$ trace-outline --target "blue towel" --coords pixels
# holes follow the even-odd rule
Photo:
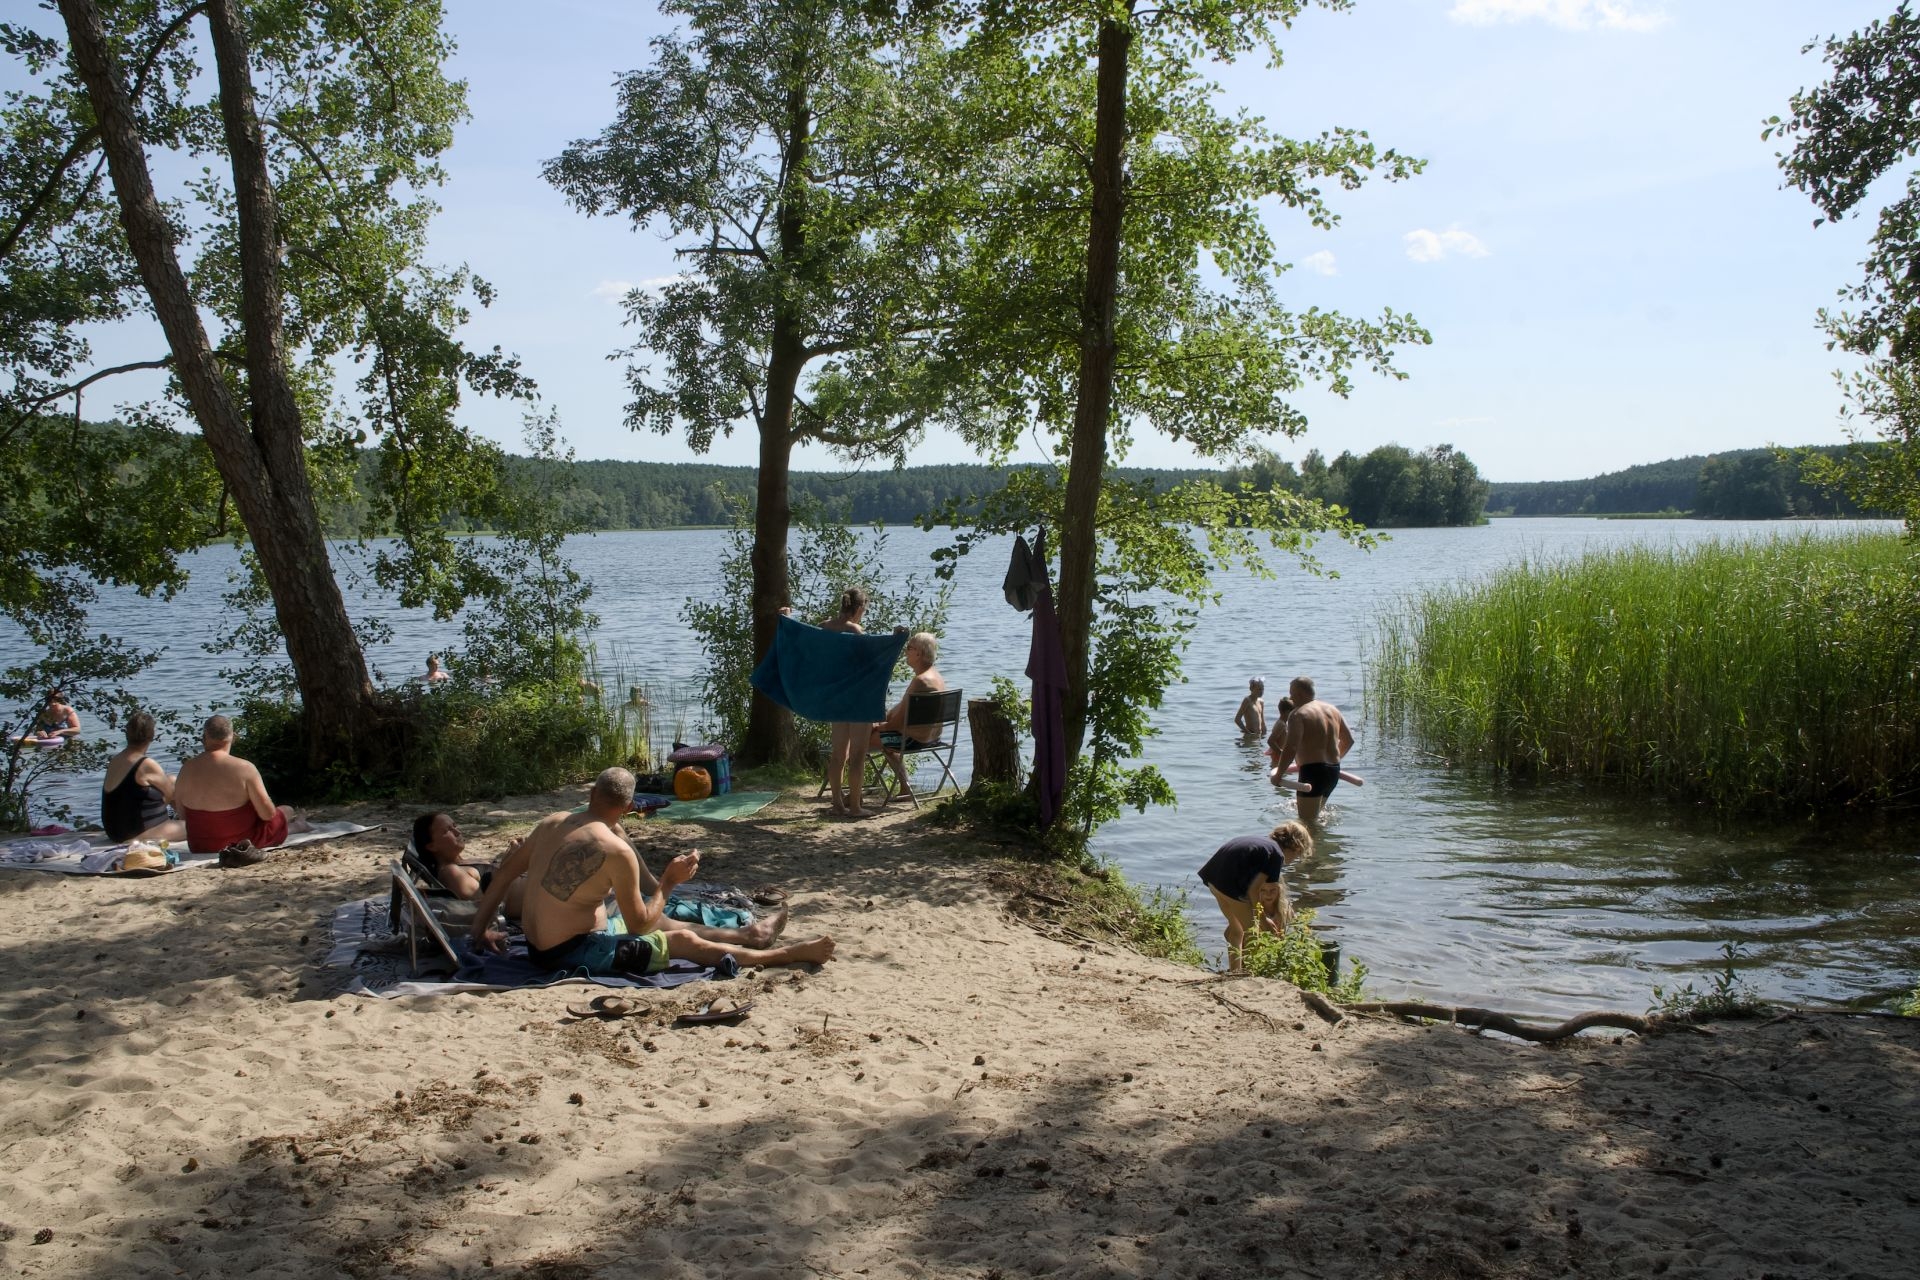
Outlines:
[[[908,636],[901,632],[867,635],[828,631],[782,615],[772,647],[751,675],[751,684],[772,701],[809,720],[836,722],[876,722],[886,717],[888,684]]]

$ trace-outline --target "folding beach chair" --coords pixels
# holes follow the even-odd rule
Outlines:
[[[407,939],[411,974],[419,974],[423,947],[428,951],[430,961],[436,951],[456,973],[462,965],[462,958],[413,876],[400,860],[390,863],[390,923],[396,933],[404,931]]]
[[[904,746],[898,751],[910,776],[919,758],[924,757],[941,769],[941,778],[927,795],[936,795],[949,783],[960,789],[951,769],[964,703],[964,690],[950,689],[945,691],[915,694],[908,699],[905,724],[922,726],[937,723],[941,729],[933,743]],[[902,786],[887,759],[886,748],[872,748],[867,759],[868,783],[879,791],[882,806],[904,795],[918,807],[922,793],[910,786]]]
[[[410,839],[401,855],[401,864],[427,897],[451,897],[456,896],[438,879],[437,871],[419,852]]]

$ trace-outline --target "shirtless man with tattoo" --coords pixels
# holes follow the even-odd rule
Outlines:
[[[506,935],[490,927],[509,886],[524,873],[527,881],[521,919],[529,945],[529,959],[548,971],[582,971],[595,976],[638,976],[663,971],[674,958],[714,967],[730,955],[742,967],[826,962],[834,953],[833,939],[825,935],[795,943],[771,945],[782,918],[742,931],[743,941],[736,944],[665,927],[665,903],[672,889],[696,875],[700,858],[696,851],[671,859],[656,882],[642,864],[619,826],[631,803],[635,779],[628,770],[611,767],[597,778],[583,813],[556,813],[543,820],[501,863],[481,897],[470,935],[473,945],[500,952]],[[621,936],[607,933],[606,897],[612,893],[629,932]]]

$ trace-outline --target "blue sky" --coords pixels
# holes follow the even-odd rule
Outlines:
[[[1816,228],[1805,196],[1780,188],[1773,143],[1761,140],[1762,122],[1823,72],[1807,41],[1855,29],[1892,8],[1890,0],[1360,0],[1349,13],[1307,12],[1287,39],[1282,69],[1246,64],[1218,69],[1226,100],[1297,136],[1344,124],[1429,162],[1421,177],[1336,196],[1343,224],[1325,233],[1276,212],[1271,225],[1292,269],[1282,284],[1290,303],[1373,315],[1386,306],[1414,313],[1435,343],[1403,355],[1404,383],[1363,377],[1350,400],[1306,395],[1311,430],[1298,441],[1273,441],[1283,455],[1453,443],[1495,480],[1570,479],[1694,452],[1842,440],[1832,356],[1815,326],[1815,312],[1857,275],[1868,222]],[[675,270],[668,245],[618,219],[580,217],[539,179],[539,163],[612,118],[614,75],[644,64],[661,20],[649,6],[557,0],[540,5],[451,0],[447,10],[473,115],[451,154],[432,256],[467,263],[501,291],[495,307],[478,315],[468,338],[519,352],[580,457],[692,461],[683,441],[626,431],[621,364],[606,357],[631,342],[616,301],[622,288]],[[517,412],[476,402],[463,411],[487,433],[517,445]],[[1140,437],[1128,461],[1145,465],[1189,465],[1179,446]],[[951,462],[971,456],[958,440],[932,436],[913,460]],[[715,444],[713,461],[752,463],[748,430]],[[798,457],[801,468],[835,465],[819,450]]]

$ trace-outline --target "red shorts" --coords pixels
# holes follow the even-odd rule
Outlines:
[[[276,847],[288,838],[288,821],[285,811],[276,808],[271,818],[260,820],[251,804],[223,811],[180,810],[187,828],[189,849],[196,853],[215,853],[244,839],[260,849]]]

